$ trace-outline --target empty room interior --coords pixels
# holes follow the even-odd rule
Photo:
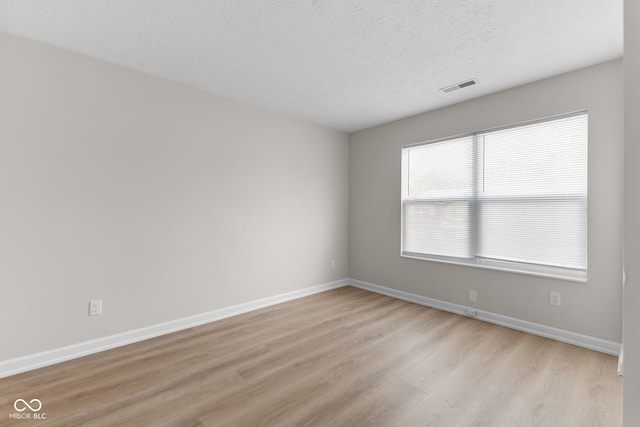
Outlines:
[[[640,4],[637,0],[310,1],[81,1],[0,0],[0,426],[639,426],[640,420]]]

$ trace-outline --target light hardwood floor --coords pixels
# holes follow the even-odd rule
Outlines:
[[[621,380],[616,374],[616,358],[585,349],[353,288],[346,287],[263,309],[224,320],[0,380],[0,425],[25,426],[282,426],[545,426],[621,426]],[[46,420],[9,420],[16,398],[41,399]]]

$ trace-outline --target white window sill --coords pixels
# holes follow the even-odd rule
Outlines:
[[[555,267],[493,260],[479,259],[470,260],[466,262],[461,260],[455,259],[437,258],[425,255],[409,253],[402,253],[401,257],[449,264],[466,266],[515,273],[578,282],[587,283],[587,272],[585,271],[567,269]]]

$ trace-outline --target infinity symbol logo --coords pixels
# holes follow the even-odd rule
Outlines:
[[[33,399],[28,402],[23,399],[17,399],[14,403],[14,407],[16,411],[21,412],[25,411],[28,407],[32,412],[37,412],[41,410],[42,404],[39,399]]]

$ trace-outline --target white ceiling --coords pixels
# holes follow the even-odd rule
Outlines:
[[[622,56],[622,0],[0,0],[0,30],[57,46],[279,112],[345,131],[358,130]],[[438,89],[474,77],[480,84],[446,94]]]

